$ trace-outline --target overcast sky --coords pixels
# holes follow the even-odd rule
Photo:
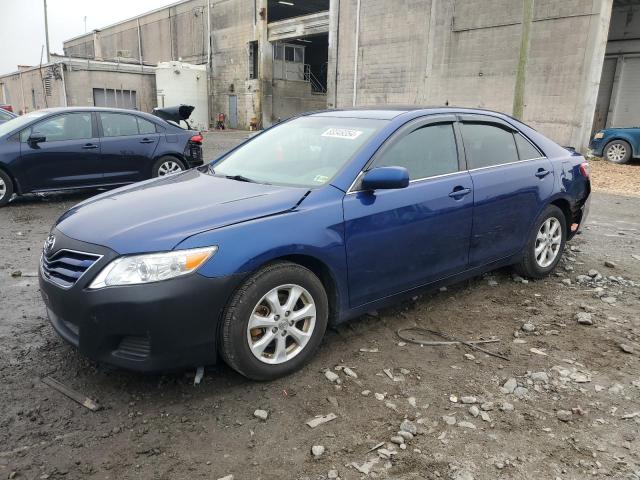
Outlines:
[[[175,2],[175,0],[47,0],[49,24],[50,50],[54,53],[63,53],[62,42],[85,32],[85,16],[87,32]],[[0,75],[17,70],[17,65],[39,65],[42,46],[45,42],[43,4],[43,0],[0,0],[0,70]]]

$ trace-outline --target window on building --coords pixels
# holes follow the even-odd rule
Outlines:
[[[452,123],[445,124],[431,125],[419,128],[404,136],[395,143],[379,157],[374,161],[374,167],[387,166],[399,166],[407,168],[411,181],[455,172],[459,170],[457,148]]]
[[[46,137],[46,142],[84,139],[93,138],[92,128],[91,113],[87,112],[85,113],[74,113],[58,115],[47,119],[21,132],[21,140],[25,142],[33,131]]]
[[[137,119],[135,116],[131,115],[115,113],[106,113],[100,112],[99,116],[101,123],[104,137],[130,136],[139,134]]]
[[[253,41],[248,43],[249,51],[249,79],[258,79],[258,41]]]
[[[31,94],[32,92],[32,106],[35,110],[37,108],[36,103],[36,96],[35,89],[32,89]]]
[[[282,44],[276,44],[274,47],[273,76],[277,79],[292,80],[297,80],[301,81],[305,80],[305,70],[304,66],[305,52],[305,47],[300,45]]]
[[[518,160],[518,155],[515,143],[514,136],[512,132],[494,125],[475,123],[465,123],[463,126],[463,135],[465,150],[469,168],[474,169],[503,164],[513,162]]]
[[[541,153],[526,139],[520,134],[515,134],[515,138],[520,160],[524,160],[538,158],[542,157]]]
[[[94,88],[93,93],[94,105],[97,107],[106,107],[132,109],[137,109],[137,94],[135,90],[114,89],[102,88]]]

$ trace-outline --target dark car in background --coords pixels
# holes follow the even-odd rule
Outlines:
[[[628,163],[631,159],[640,157],[640,127],[634,127],[632,128],[607,128],[596,133],[590,143],[588,155],[596,157],[602,157],[611,162],[622,164]]]
[[[11,110],[5,109],[1,104],[0,107],[0,124],[2,124],[14,118],[16,118],[16,116]]]
[[[192,167],[202,165],[202,135],[197,131],[180,126],[191,114],[193,106],[181,106],[154,110],[154,115],[130,110],[86,107],[42,109],[13,119],[0,125],[0,206],[6,205],[12,195],[93,187],[109,187],[127,184],[151,178],[173,174]]]

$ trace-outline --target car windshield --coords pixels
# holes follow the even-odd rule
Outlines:
[[[386,124],[386,120],[362,119],[319,116],[309,116],[294,119],[272,128],[257,136],[251,141],[225,156],[212,167],[214,175],[261,183],[310,187],[322,186],[331,180],[334,176],[372,135]]]
[[[8,133],[19,130],[23,126],[27,124],[37,118],[44,116],[48,112],[42,111],[35,111],[12,119],[4,123],[0,124],[0,138]]]

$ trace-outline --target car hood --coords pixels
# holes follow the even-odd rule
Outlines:
[[[121,254],[170,250],[189,236],[209,230],[285,212],[295,207],[309,190],[305,188],[286,187],[243,182],[217,177],[193,169],[181,174],[136,184],[99,195],[73,207],[62,215],[55,227],[70,238],[107,247]]]

